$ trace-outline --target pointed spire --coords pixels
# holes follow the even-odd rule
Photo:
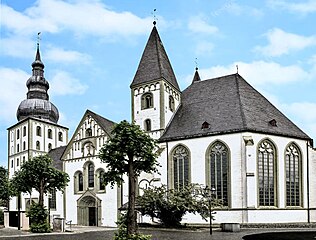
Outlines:
[[[175,88],[180,91],[180,89],[168,57],[161,40],[157,30],[156,26],[154,25],[151,33],[146,45],[139,64],[131,86],[132,87],[136,85],[142,84],[156,80],[164,79],[166,81],[170,84]]]
[[[195,73],[193,79],[192,84],[201,80],[198,72],[198,67],[195,68]]]

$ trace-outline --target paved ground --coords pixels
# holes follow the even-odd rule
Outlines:
[[[159,229],[140,229],[143,233],[152,235],[152,240],[197,240],[197,239],[202,240],[242,240],[244,236],[252,234],[262,233],[266,232],[285,231],[311,231],[316,229],[241,229],[241,231],[237,233],[226,233],[219,230],[214,230],[212,236],[209,235],[209,230],[207,229],[196,231],[175,230]],[[38,234],[33,234],[28,232],[20,231],[14,228],[8,228],[0,229],[0,240],[10,240],[14,239],[31,240],[39,240],[43,239],[56,240],[62,239],[73,240],[88,240],[86,239],[95,240],[112,240],[115,229],[110,228],[98,227],[72,227],[73,232],[60,233]]]

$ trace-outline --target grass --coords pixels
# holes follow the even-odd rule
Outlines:
[[[315,240],[316,238],[316,232],[314,231],[301,231],[299,232],[277,232],[269,233],[255,234],[244,236],[243,239],[248,240]]]

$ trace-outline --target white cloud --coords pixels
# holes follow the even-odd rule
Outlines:
[[[316,12],[316,4],[315,0],[311,0],[303,2],[297,3],[299,2],[295,3],[293,1],[275,0],[269,0],[268,2],[269,6],[270,6],[277,9],[282,8],[290,11],[291,12],[296,13],[307,14]]]
[[[64,95],[71,94],[80,95],[84,93],[87,90],[88,86],[84,84],[81,83],[78,79],[74,78],[68,73],[63,71],[59,71],[55,76],[53,76],[50,82],[51,90],[51,94],[54,95]]]
[[[207,69],[199,69],[199,73],[202,79],[207,79],[225,75],[234,74],[237,70],[236,65],[238,65],[238,70],[240,75],[244,77],[250,83],[257,86],[261,86],[267,84],[283,84],[291,82],[308,80],[312,77],[311,74],[300,67],[295,65],[283,66],[277,63],[273,62],[257,61],[248,63],[242,62],[236,62],[232,64],[225,66],[218,65]],[[191,75],[185,78],[186,83],[191,83],[193,76]]]
[[[230,13],[230,14],[238,16],[243,15],[248,15],[257,18],[261,18],[264,14],[262,10],[248,5],[241,5],[235,2],[237,1],[233,0],[228,0],[230,1],[225,1],[223,5],[222,5],[217,9],[215,11],[211,12],[211,16],[215,17],[220,15],[226,12]]]
[[[69,31],[73,32],[77,35],[83,35],[108,36],[113,34],[126,37],[132,35],[138,35],[147,33],[152,21],[151,17],[145,18],[141,18],[130,12],[116,12],[110,9],[102,3],[98,1],[75,1],[67,2],[59,0],[39,0],[31,7],[20,13],[5,5],[2,5],[2,13],[4,21],[0,24],[16,34],[34,34],[40,31],[54,33],[64,31]]]
[[[305,48],[316,45],[316,36],[306,37],[291,33],[288,33],[278,28],[274,28],[265,34],[268,40],[269,44],[266,46],[257,46],[254,50],[266,56],[280,56],[285,54],[289,54],[291,51],[295,51],[302,50]]]
[[[91,57],[88,55],[75,51],[68,51],[58,48],[50,48],[52,49],[48,49],[47,53],[45,55],[45,59],[50,60],[55,62],[70,63],[75,63],[86,64],[90,62],[91,61]]]
[[[19,69],[15,69],[5,68],[1,67],[0,70],[1,81],[0,96],[0,121],[4,121],[6,123],[13,122],[16,117],[16,111],[21,101],[26,98],[26,91],[27,89],[25,85],[28,78],[30,77],[29,74]]]
[[[191,17],[189,20],[188,25],[188,29],[192,32],[196,33],[209,34],[214,34],[218,32],[218,28],[215,26],[209,24],[200,16],[198,17]]]
[[[197,56],[199,56],[209,54],[213,51],[214,46],[213,43],[205,41],[200,41],[202,42],[198,42],[196,48],[195,52]]]

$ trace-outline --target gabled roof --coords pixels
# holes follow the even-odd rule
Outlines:
[[[93,118],[96,122],[104,131],[110,138],[111,134],[111,133],[115,124],[116,123],[103,117],[87,109],[73,134],[71,139],[68,144],[63,154],[63,158],[71,148],[73,144],[74,139],[78,132],[86,117],[89,115]]]
[[[238,74],[234,74],[217,78],[201,81],[196,81],[181,93],[182,102],[179,108],[160,140],[165,141],[203,136],[247,131],[292,137],[311,140],[310,138],[274,106],[263,96],[258,92]],[[201,128],[204,122],[210,123],[208,128]]]
[[[53,162],[53,166],[57,169],[61,171],[63,170],[63,165],[61,159],[64,152],[66,148],[66,146],[63,146],[59,147],[52,149],[48,152],[48,155],[52,158]]]
[[[145,48],[135,75],[130,87],[133,87],[138,85],[156,80],[164,79],[175,88],[180,91],[180,89],[171,65],[163,45],[157,30],[156,26],[154,26],[151,33]]]

